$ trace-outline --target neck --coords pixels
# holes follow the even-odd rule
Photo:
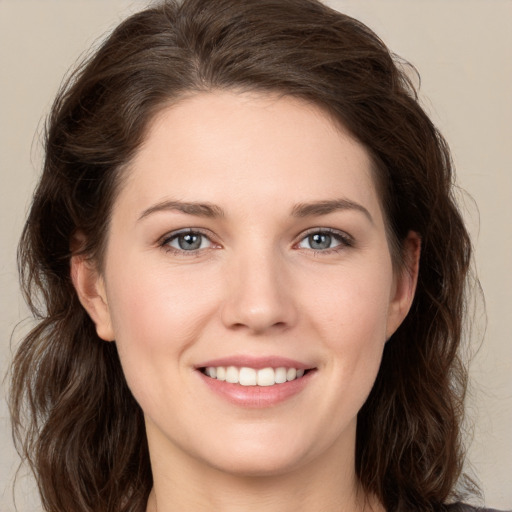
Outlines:
[[[165,488],[155,483],[148,502],[147,512],[169,512],[173,510],[193,510],[197,512],[220,510],[224,512],[249,512],[265,510],[267,512],[311,512],[315,511],[328,512],[383,512],[376,501],[364,497],[356,491],[342,492],[340,488],[330,489],[319,476],[319,482],[310,482],[300,485],[297,480],[290,482],[283,478],[271,477],[224,478],[212,480],[203,486],[189,485],[181,488],[173,482]]]
[[[340,451],[333,449],[329,454],[290,471],[262,476],[244,475],[223,471],[214,467],[206,467],[198,461],[185,456],[186,460],[181,460],[180,454],[174,453],[172,459],[152,456],[152,464],[154,484],[148,503],[147,512],[170,512],[176,510],[192,510],[196,512],[219,510],[226,512],[249,512],[265,510],[265,512],[385,512],[378,500],[365,494],[359,486],[355,471],[354,456],[340,457]]]

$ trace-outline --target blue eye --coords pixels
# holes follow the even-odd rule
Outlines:
[[[176,233],[165,239],[162,245],[178,251],[183,251],[190,252],[208,248],[212,246],[212,243],[209,238],[200,232],[190,231]]]
[[[352,241],[348,236],[341,233],[329,231],[330,230],[319,230],[310,233],[299,242],[298,247],[302,249],[309,249],[317,251],[326,251],[352,245]]]

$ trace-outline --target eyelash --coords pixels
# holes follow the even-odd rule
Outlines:
[[[347,233],[330,228],[313,228],[301,234],[300,240],[293,245],[294,248],[307,250],[320,255],[324,255],[337,253],[346,249],[354,246],[354,239]],[[205,248],[201,248],[190,250],[180,249],[170,246],[170,243],[182,236],[187,235],[197,235],[208,239],[211,244],[215,245],[210,234],[200,229],[192,228],[181,230],[167,234],[160,240],[159,244],[166,252],[185,257],[198,256],[206,249],[210,249],[211,247]],[[324,249],[302,248],[298,247],[306,238],[316,235],[328,235],[340,243],[334,247]]]
[[[215,244],[214,243],[210,234],[206,232],[196,228],[189,228],[169,233],[164,236],[159,243],[159,246],[163,248],[166,252],[175,254],[175,255],[187,257],[194,256],[199,256],[204,249],[198,248],[200,249],[190,250],[180,249],[170,246],[170,243],[175,240],[182,236],[189,235],[198,235],[205,238],[209,240],[211,244]]]
[[[355,245],[355,242],[352,236],[344,232],[330,228],[313,228],[301,234],[300,241],[293,246],[296,246],[308,238],[314,235],[328,235],[340,243],[337,246],[325,249],[305,249],[320,255],[326,255],[340,252]]]

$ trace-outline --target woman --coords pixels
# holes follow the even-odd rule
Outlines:
[[[452,173],[447,144],[418,105],[413,87],[380,40],[363,25],[312,0],[212,1],[188,0],[178,6],[170,1],[127,19],[71,80],[56,100],[48,124],[45,167],[20,244],[20,260],[26,296],[41,321],[22,343],[14,364],[12,394],[13,422],[19,445],[36,474],[45,510],[61,511],[273,510],[422,511],[443,510],[456,499],[462,461],[460,428],[466,374],[458,358],[470,249],[467,233],[451,195]],[[43,298],[43,311],[37,311],[35,296]],[[28,406],[29,424],[22,422],[23,408]]]

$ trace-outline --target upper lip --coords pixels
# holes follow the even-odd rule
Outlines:
[[[255,369],[259,369],[271,367],[274,368],[283,367],[287,368],[304,369],[304,370],[314,368],[314,365],[309,364],[285,357],[271,355],[263,357],[258,357],[246,355],[234,355],[236,356],[231,356],[214,359],[206,361],[196,366],[196,369],[208,367],[224,367],[233,366],[241,368],[242,367],[247,367]]]

